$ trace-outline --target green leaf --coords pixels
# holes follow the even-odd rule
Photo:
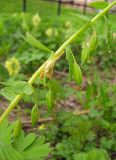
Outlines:
[[[23,91],[25,94],[30,95],[33,93],[33,87],[29,84],[26,82],[27,83],[24,88],[24,91]]]
[[[74,159],[75,160],[110,160],[107,153],[104,149],[98,149],[94,148],[96,149],[93,148],[93,149],[86,153],[83,152],[76,155]]]
[[[69,79],[71,80],[73,76],[73,63],[74,59],[73,58],[73,54],[70,48],[66,48],[66,59],[68,60],[69,66]]]
[[[100,111],[96,110],[98,109],[91,108],[89,115],[91,118],[100,117],[101,114]]]
[[[32,142],[32,146],[31,144],[26,150],[29,150],[33,148],[34,150],[34,148],[38,148],[45,143],[45,137],[43,136],[41,136],[35,140],[33,144]]]
[[[1,141],[0,142],[0,160],[24,160],[23,156],[15,150],[12,146],[5,143]]]
[[[4,89],[2,89],[0,90],[0,94],[8,100],[11,101],[15,98],[15,94],[11,93],[8,89],[7,91],[5,87]]]
[[[77,60],[74,60],[73,69],[73,74],[74,80],[78,83],[76,84],[81,85],[82,81],[82,73],[80,68],[76,61]]]
[[[49,90],[46,95],[46,102],[47,104],[48,110],[50,113],[54,105],[54,95],[52,90]]]
[[[26,35],[26,39],[25,37],[24,39],[33,46],[45,51],[49,52],[53,52],[45,46],[39,41],[29,33],[27,31]]]
[[[4,96],[6,99],[11,100],[18,94],[24,94],[22,93],[29,95],[31,95],[33,93],[33,89],[31,85],[30,85],[25,81],[19,81],[9,80],[5,82],[1,82],[1,84],[3,84],[5,86],[3,90],[2,88],[0,91],[0,94]]]
[[[36,139],[36,135],[33,133],[29,133],[24,139],[22,142],[22,145],[21,143],[20,147],[22,150],[23,151],[32,144],[35,140]]]
[[[35,148],[31,149],[32,150],[29,149],[27,150],[23,153],[24,157],[28,158],[26,159],[36,160],[43,157],[47,156],[51,149],[49,148],[50,144],[48,143],[46,144],[45,144],[41,146],[38,148],[39,147]]]
[[[59,94],[62,93],[62,89],[60,85],[59,81],[52,78],[52,79],[49,80],[47,86],[48,84],[48,88],[52,90],[54,94],[55,97],[59,92]]]
[[[15,139],[13,139],[13,135],[12,131],[16,123],[10,124],[9,123],[6,119],[5,122],[4,120],[0,125],[0,160],[35,160],[40,160],[41,158],[45,158],[45,156],[47,156],[51,149],[50,148],[50,144],[44,144],[45,142],[45,138],[46,137],[42,136],[38,138],[35,133],[29,133],[28,135],[24,136],[24,132],[22,131],[20,135]]]
[[[108,2],[100,1],[94,1],[96,2],[91,2],[89,5],[94,8],[97,9],[103,9],[109,5],[109,3]]]
[[[85,153],[80,153],[75,156],[74,160],[89,160],[87,158],[87,154]]]
[[[14,127],[14,123],[10,124],[10,126],[8,120],[5,119],[0,125],[0,140],[4,141],[5,143],[10,144],[11,142],[12,136],[12,132]]]
[[[75,13],[77,14],[74,13],[70,13],[75,16],[81,20],[85,22],[89,22],[90,20],[91,19],[86,16],[81,14],[79,14]]]
[[[38,105],[36,103],[32,109],[31,114],[31,122],[34,127],[38,122],[39,114]]]

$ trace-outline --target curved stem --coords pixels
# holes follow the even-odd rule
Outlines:
[[[32,76],[29,80],[28,82],[31,86],[35,81],[36,79],[44,69],[47,63],[51,62],[53,59],[53,62],[55,62],[61,57],[64,52],[63,52],[65,48],[75,40],[80,35],[86,31],[86,29],[87,29],[91,26],[101,17],[107,12],[109,11],[109,9],[115,5],[116,5],[116,0],[110,4],[102,11],[95,16],[91,21],[87,23],[71,36],[68,40],[63,43],[59,49],[55,52],[53,56],[48,59],[48,60],[44,62],[45,63],[38,68],[38,69]],[[4,120],[15,107],[19,101],[20,101],[23,96],[24,95],[17,95],[14,99],[10,104],[3,114],[1,115],[0,119],[0,123]]]

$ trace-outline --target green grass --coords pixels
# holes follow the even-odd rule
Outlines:
[[[40,12],[41,14],[53,16],[55,14],[57,14],[57,3],[44,1],[38,0],[27,0],[27,12],[33,13]],[[22,5],[23,0],[4,0],[6,1],[1,1],[0,4],[0,12],[3,13],[7,13],[22,12]],[[63,7],[63,13],[66,13],[68,10]]]

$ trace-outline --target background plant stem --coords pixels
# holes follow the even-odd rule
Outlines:
[[[64,49],[70,44],[80,35],[83,33],[91,26],[101,17],[107,12],[108,12],[110,8],[112,8],[115,4],[116,6],[116,1],[113,2],[107,6],[104,10],[97,14],[92,20],[88,22],[75,33],[66,41],[61,46],[54,54],[53,56],[48,59],[48,60],[44,62],[45,63],[38,68],[38,69],[32,76],[29,80],[28,82],[31,86],[35,81],[36,79],[44,69],[47,63],[54,61],[53,62],[53,63],[57,61],[62,55],[64,53]],[[13,100],[5,111],[1,116],[0,119],[0,123],[4,120],[15,107],[19,101],[20,101],[23,96],[23,94],[21,95],[17,95]]]

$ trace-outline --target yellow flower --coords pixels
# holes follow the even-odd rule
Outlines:
[[[57,28],[54,33],[55,36],[58,36],[58,33]]]
[[[45,124],[41,124],[39,127],[39,130],[44,130],[45,128]]]
[[[71,26],[71,22],[70,21],[66,21],[65,23],[65,27],[68,28],[72,27]]]
[[[35,28],[37,28],[39,25],[41,21],[41,19],[38,13],[34,15],[32,19],[32,23]]]
[[[53,29],[52,28],[48,28],[45,33],[48,37],[54,36],[53,35]]]
[[[10,76],[18,74],[18,73],[20,69],[20,62],[18,61],[19,60],[14,57],[12,57],[12,58],[6,61],[5,63],[5,67],[8,71]]]

